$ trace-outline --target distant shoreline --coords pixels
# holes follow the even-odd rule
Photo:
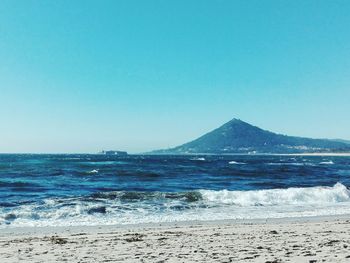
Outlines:
[[[256,153],[252,154],[246,153],[146,153],[144,154],[134,154],[137,155],[177,155],[182,156],[180,155],[187,156],[194,156],[199,155],[208,156],[212,155],[225,156],[332,156],[336,157],[337,156],[341,156],[350,157],[350,153]]]
[[[161,156],[173,155],[182,156],[196,156],[200,155],[207,156],[213,155],[220,156],[335,156],[333,157],[340,156],[348,157],[350,156],[350,152],[343,153],[339,152],[331,153],[316,153],[318,152],[312,153],[256,153],[252,154],[246,153],[158,153],[147,152],[143,153],[129,153],[128,156],[156,155]],[[0,151],[0,155],[102,155],[98,153],[5,153],[1,153]],[[117,155],[110,155],[113,156],[119,156]]]
[[[295,154],[274,154],[277,155],[294,156],[350,156],[350,153],[299,153]]]

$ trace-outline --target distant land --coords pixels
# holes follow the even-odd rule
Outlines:
[[[350,141],[338,139],[315,139],[277,134],[257,127],[238,119],[233,119],[220,127],[192,141],[173,148],[152,151],[151,154],[265,154],[273,154],[314,153],[350,153]]]
[[[350,141],[349,140],[337,139],[331,139],[331,141],[342,142],[343,143],[350,144]]]

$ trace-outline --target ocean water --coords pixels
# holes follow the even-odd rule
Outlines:
[[[202,220],[237,219],[255,219],[350,214],[350,209],[350,165],[350,157],[260,156],[241,155],[237,156],[160,156],[132,155],[123,157],[98,155],[4,155],[0,156],[0,228],[27,226],[54,226],[124,224]]]

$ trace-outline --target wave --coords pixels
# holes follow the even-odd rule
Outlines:
[[[116,191],[110,192],[101,192],[93,194],[89,197],[95,200],[107,199],[105,200],[119,200],[124,202],[147,201],[175,200],[179,200],[187,202],[193,202],[197,201],[202,200],[202,196],[201,196],[200,192],[196,191],[182,192],[173,193],[169,192],[148,192]]]
[[[35,183],[28,182],[22,181],[11,181],[13,182],[5,181],[0,181],[0,189],[1,187],[8,188],[6,187],[17,188],[24,188],[39,187],[39,185]]]
[[[276,189],[258,190],[243,191],[215,190],[201,190],[185,192],[178,192],[174,193],[168,192],[127,192],[121,191],[96,193],[90,196],[95,199],[99,199],[120,200],[125,202],[140,201],[169,201],[200,202],[212,205],[234,205],[242,207],[249,206],[266,206],[289,205],[293,205],[320,204],[329,203],[350,202],[350,190],[344,185],[338,182],[332,187],[324,186],[297,188]]]
[[[56,226],[79,225],[126,224],[150,223],[199,220],[244,219],[294,217],[345,214],[350,213],[350,192],[345,185],[338,183],[331,187],[321,186],[314,187],[241,191],[217,190],[200,190],[184,192],[129,192],[125,191],[103,192],[97,193],[87,196],[46,199],[38,203],[21,204],[15,207],[6,204],[0,208],[0,227],[17,226]]]
[[[276,166],[289,166],[287,165],[296,166],[314,166],[315,164],[308,162],[282,162],[278,163],[267,163],[267,165]]]
[[[99,173],[99,170],[97,169],[93,169],[95,170],[88,171],[87,174],[95,174]]]
[[[330,165],[334,164],[334,162],[330,160],[331,161],[324,161],[319,163],[319,164],[326,165]]]
[[[333,187],[317,186],[318,187],[301,188],[273,189],[265,190],[239,191],[233,191],[223,190],[219,191],[205,190],[200,190],[203,199],[209,202],[241,206],[265,206],[288,205],[322,204],[329,203],[350,202],[350,192],[347,187],[340,183],[336,183]]]
[[[242,165],[247,163],[234,161],[229,161],[229,164],[237,164],[237,165],[241,164]]]
[[[88,165],[102,165],[100,166],[107,165],[105,166],[110,165],[119,165],[128,164],[128,162],[122,161],[84,161],[82,162],[81,163],[81,164]]]
[[[199,157],[197,158],[192,158],[189,160],[194,161],[205,161],[207,160],[203,157]]]

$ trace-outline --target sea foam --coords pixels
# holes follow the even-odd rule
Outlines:
[[[197,158],[192,158],[189,160],[196,161],[203,161],[207,160],[203,157],[195,157]]]
[[[329,203],[350,202],[350,192],[342,183],[338,183],[331,187],[318,186],[318,187],[300,188],[274,189],[264,190],[240,191],[233,191],[223,190],[219,191],[207,190],[199,190],[204,200],[210,202],[220,204],[227,204],[241,206],[266,206],[289,205],[319,204]]]
[[[319,163],[325,165],[330,165],[334,164],[334,162],[330,160],[331,161],[325,161]]]
[[[331,187],[322,186],[314,187],[242,191],[214,190],[201,190],[179,193],[167,193],[155,192],[151,193],[141,192],[134,192],[132,202],[128,201],[131,197],[126,198],[124,192],[115,192],[106,196],[102,194],[88,198],[47,199],[39,206],[33,204],[23,205],[5,213],[0,218],[0,228],[12,226],[20,227],[25,226],[53,226],[129,224],[170,222],[198,220],[247,219],[257,219],[314,216],[350,214],[350,192],[345,185],[338,183]]]
[[[230,161],[229,164],[238,164],[236,165],[242,164],[246,164],[244,162]]]

